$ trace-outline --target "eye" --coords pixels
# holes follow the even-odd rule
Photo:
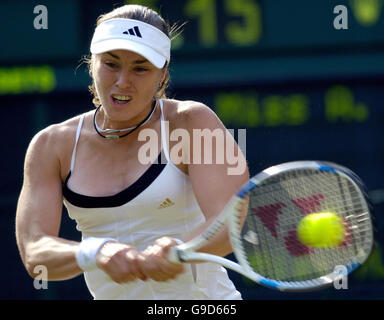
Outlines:
[[[143,67],[135,67],[135,71],[139,73],[143,73],[149,70],[147,69],[149,68]]]
[[[112,62],[107,61],[103,63],[108,67],[112,69],[117,67],[117,65],[113,62]]]

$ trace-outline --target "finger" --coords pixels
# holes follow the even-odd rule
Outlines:
[[[184,272],[184,266],[181,264],[175,264],[171,262],[170,262],[165,258],[160,257],[156,257],[154,260],[155,267],[156,269],[152,272],[161,274],[162,277],[173,278],[174,278],[179,274]]]
[[[159,264],[159,267],[162,272],[169,275],[178,275],[184,272],[184,265],[182,264],[178,264],[171,262],[170,263],[167,259],[163,259]]]
[[[130,275],[124,274],[126,275],[122,275],[113,280],[118,283],[121,284],[135,281],[138,278],[134,277],[136,276]]]
[[[178,245],[178,244],[175,239],[168,237],[163,237],[161,238],[160,238],[155,241],[155,245],[157,245],[164,248],[167,248]]]
[[[134,277],[144,281],[147,280],[147,276],[142,271],[140,265],[143,263],[144,259],[143,255],[139,254],[136,250],[131,250],[126,253],[127,262],[129,263],[129,267],[130,267],[129,273],[134,276]]]
[[[153,245],[147,247],[142,254],[145,258],[145,263],[142,264],[141,267],[142,272],[148,277],[156,281],[165,281],[176,278],[180,273],[184,272],[184,266],[181,264],[177,264],[170,262],[167,258],[167,253],[168,249],[177,243],[170,238],[166,237],[162,237],[164,238],[157,239]]]
[[[140,266],[141,272],[146,276],[151,279],[157,281],[165,281],[173,277],[173,275],[163,271],[159,263],[158,259],[153,257],[154,256],[148,256],[144,258],[146,259],[145,260]]]

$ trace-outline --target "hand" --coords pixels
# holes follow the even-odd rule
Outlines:
[[[184,272],[184,266],[179,263],[172,263],[167,259],[167,255],[170,247],[177,245],[177,242],[173,239],[169,237],[163,237],[156,240],[154,244],[146,248],[142,253],[144,259],[140,265],[141,270],[144,275],[156,281],[166,281],[171,279],[175,279],[178,275]]]
[[[96,257],[96,260],[98,267],[108,274],[112,280],[118,283],[122,283],[134,281],[140,279],[144,281],[147,280],[147,276],[143,273],[141,271],[140,265],[144,259],[143,255],[138,252],[134,247],[124,244],[116,242],[106,242],[99,251]]]

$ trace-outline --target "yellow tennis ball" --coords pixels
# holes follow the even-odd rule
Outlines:
[[[345,226],[342,219],[334,213],[330,212],[323,212],[319,213],[312,213],[305,216],[299,223],[297,229],[297,234],[299,241],[308,246],[321,248],[328,247],[336,247],[342,244],[344,240],[345,236]]]

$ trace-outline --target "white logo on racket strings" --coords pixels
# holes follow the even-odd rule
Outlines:
[[[257,233],[251,230],[248,230],[246,234],[243,237],[244,240],[250,243],[255,245],[259,245],[259,239]]]

